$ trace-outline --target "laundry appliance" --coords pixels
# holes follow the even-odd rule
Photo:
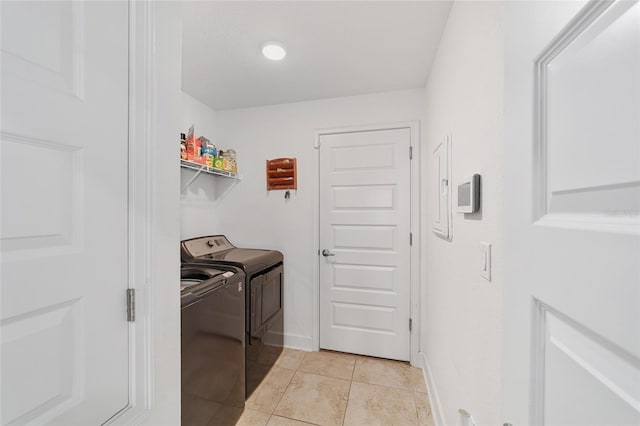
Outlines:
[[[205,264],[189,263],[181,266],[181,373],[182,425],[199,424],[206,420],[214,418],[217,425],[234,425],[243,411],[246,394],[245,339],[245,275],[241,269],[230,266],[222,265],[215,267]]]
[[[193,263],[210,265],[215,268],[221,266],[232,266],[241,269],[245,275],[245,324],[246,342],[245,351],[246,373],[246,398],[252,393],[276,362],[283,348],[283,295],[284,281],[282,253],[275,250],[244,248],[236,248],[223,234],[189,239],[181,242],[181,256],[183,264]]]

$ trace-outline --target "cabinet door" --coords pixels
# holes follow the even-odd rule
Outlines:
[[[2,330],[2,424],[101,424],[128,404],[128,328],[125,305],[128,278],[128,2],[1,1],[2,111],[1,146],[2,285],[1,294]]]

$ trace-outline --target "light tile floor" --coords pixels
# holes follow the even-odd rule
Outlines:
[[[316,352],[304,352],[285,348],[272,370],[247,401],[244,411],[236,424],[246,426],[340,425],[371,425],[434,426],[421,370],[406,363],[326,351]]]

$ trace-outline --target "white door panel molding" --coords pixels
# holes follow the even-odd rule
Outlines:
[[[504,423],[519,424],[572,425],[627,425],[640,423],[640,235],[640,5],[638,1],[557,2],[514,2],[505,4],[505,194],[505,242],[503,305],[503,368],[502,391]]]
[[[640,4],[635,1],[619,1],[612,4],[605,2],[592,2],[573,18],[544,50],[537,60],[535,68],[535,169],[534,182],[536,190],[535,219],[542,219],[541,224],[560,226],[563,222],[569,227],[640,234],[640,142],[640,54]]]
[[[411,232],[411,127],[401,127],[349,132],[323,133],[319,138],[320,166],[320,252],[326,249],[327,256],[320,254],[319,278],[320,348],[402,360],[411,360],[411,343],[409,327],[412,293],[410,236]]]

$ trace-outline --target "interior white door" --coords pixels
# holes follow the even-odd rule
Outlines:
[[[125,294],[128,282],[128,5],[125,1],[83,2],[57,1],[1,1],[2,28],[1,229],[2,279],[1,291],[2,424],[36,424],[85,425],[102,423],[128,404],[128,324],[126,318]]]
[[[534,424],[557,425],[640,425],[640,4],[636,1],[587,2],[506,2],[505,64],[506,208],[505,251],[503,393],[504,421],[517,425]]]
[[[409,127],[396,129],[330,134],[320,136],[320,299],[320,348],[399,360],[410,360],[410,154],[411,135]]]

